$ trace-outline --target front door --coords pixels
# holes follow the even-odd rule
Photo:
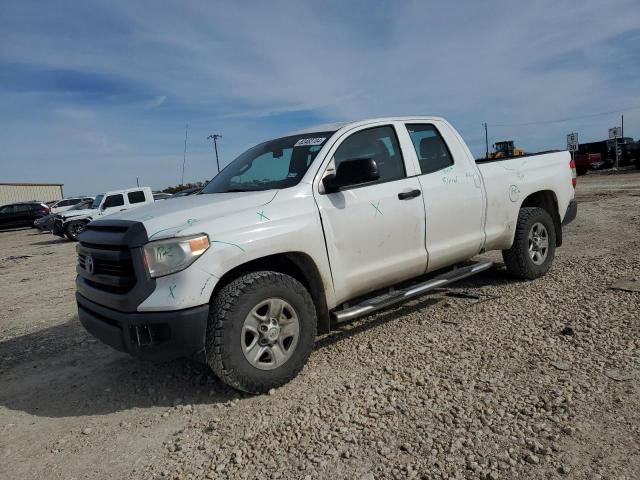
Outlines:
[[[329,258],[338,302],[375,290],[424,273],[427,261],[424,237],[425,217],[419,182],[416,177],[407,178],[407,168],[393,126],[387,125],[357,131],[338,144],[327,172],[337,168],[342,161],[358,158],[370,158],[376,161],[380,177],[378,181],[366,184],[343,187],[341,191],[333,193],[317,193],[316,198],[326,235]]]
[[[120,211],[125,210],[126,208],[123,194],[113,194],[106,197],[102,206],[100,215],[108,215]]]
[[[7,228],[11,227],[16,226],[18,216],[16,212],[16,205],[8,205],[0,208],[0,226]]]

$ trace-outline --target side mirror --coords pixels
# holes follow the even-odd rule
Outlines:
[[[379,174],[376,162],[370,158],[357,158],[342,161],[339,165],[335,174],[329,175],[323,178],[323,184],[327,193],[333,193],[338,191],[342,188],[348,186],[361,184],[375,181],[379,179]]]
[[[100,205],[99,209],[101,210],[105,210],[107,207],[106,202],[104,202]]]

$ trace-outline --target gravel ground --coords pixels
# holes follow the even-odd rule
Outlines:
[[[548,276],[530,283],[509,279],[500,263],[493,270],[410,303],[351,324],[319,340],[306,368],[293,382],[265,396],[245,396],[222,385],[205,367],[188,361],[152,364],[133,359],[93,340],[78,324],[74,301],[74,245],[28,229],[0,233],[0,409],[0,478],[146,478],[361,478],[515,478],[640,479],[640,293],[609,289],[618,278],[640,276],[640,171],[620,175],[590,174],[578,180],[579,218],[565,230],[565,241]]]

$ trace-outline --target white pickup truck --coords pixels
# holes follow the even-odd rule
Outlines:
[[[164,359],[187,356],[204,359],[223,381],[243,391],[260,393],[288,382],[303,368],[318,334],[327,333],[332,325],[365,315],[490,268],[491,261],[469,261],[472,257],[490,250],[502,250],[507,269],[516,277],[534,280],[550,269],[556,247],[562,244],[562,224],[575,219],[577,208],[574,198],[575,172],[567,151],[476,162],[458,132],[443,119],[431,116],[376,119],[318,127],[261,143],[236,158],[198,194],[119,213],[90,223],[78,238],[77,299],[80,320],[89,332],[115,348],[147,359]]]
[[[94,199],[90,208],[81,210],[69,210],[55,215],[53,222],[52,234],[62,237],[66,236],[69,240],[76,241],[78,236],[89,222],[95,219],[117,212],[139,207],[148,204],[153,203],[155,199],[149,187],[138,187],[122,190],[112,191],[100,194]]]

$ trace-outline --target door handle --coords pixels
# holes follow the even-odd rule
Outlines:
[[[406,200],[417,197],[421,195],[421,190],[417,189],[413,189],[415,190],[410,190],[412,191],[398,193],[398,198],[401,200]]]

